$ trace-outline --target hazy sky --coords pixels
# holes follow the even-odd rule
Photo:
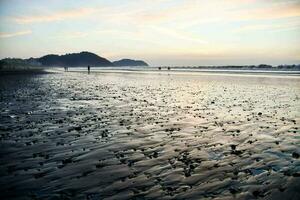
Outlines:
[[[97,0],[92,1],[66,0],[0,0],[0,58],[9,57],[38,57],[49,53],[62,54],[70,52],[90,51],[112,60],[127,58],[143,59],[152,65],[215,65],[238,64],[252,64],[265,63],[269,64],[300,63],[300,0],[164,0]]]

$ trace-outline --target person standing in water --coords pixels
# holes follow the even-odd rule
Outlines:
[[[88,64],[88,73],[90,73],[90,66]]]

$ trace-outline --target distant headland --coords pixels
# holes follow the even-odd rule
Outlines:
[[[145,61],[140,60],[124,59],[112,62],[105,58],[101,57],[96,54],[86,51],[78,53],[71,53],[63,55],[59,55],[51,54],[43,56],[39,58],[30,58],[26,59],[14,58],[7,58],[0,60],[0,69],[8,68],[15,68],[22,67],[20,68],[29,67],[83,67],[87,66],[100,67],[123,66],[149,66]]]
[[[149,65],[145,62],[141,60],[137,60],[125,59],[120,59],[122,60],[115,61],[112,63],[116,66],[147,66]]]

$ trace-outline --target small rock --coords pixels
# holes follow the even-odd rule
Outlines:
[[[83,129],[79,126],[75,127],[74,126],[74,130],[79,131]]]
[[[253,193],[253,197],[254,195],[256,197],[261,196],[261,192],[257,190],[253,191],[252,195]]]
[[[300,177],[300,172],[296,172],[291,175],[294,177]]]
[[[284,192],[286,188],[281,186],[280,188],[279,186],[279,191],[282,192]]]
[[[96,168],[102,168],[106,166],[102,163],[98,163],[97,165],[96,163]]]
[[[231,149],[234,150],[236,149],[236,145],[232,145],[234,144],[230,145]]]
[[[239,150],[238,150],[235,150],[231,151],[231,154],[238,155],[240,155],[244,152]]]
[[[62,160],[62,164],[64,164],[64,165],[72,162],[72,159],[71,158],[67,158],[67,159]]]
[[[239,192],[239,190],[235,188],[229,188],[229,192],[232,194],[235,194]]]
[[[293,152],[292,155],[292,157],[298,159],[299,158],[299,154],[297,152]]]
[[[238,175],[239,171],[238,170],[234,170],[233,173],[234,175]]]

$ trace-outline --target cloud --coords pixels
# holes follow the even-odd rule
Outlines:
[[[272,5],[272,4],[269,6],[264,8],[260,8],[243,10],[236,12],[232,15],[238,17],[242,20],[270,20],[287,18],[296,17],[300,17],[300,4],[276,4]]]
[[[83,38],[88,36],[89,34],[87,32],[75,31],[76,32],[72,31],[74,32],[68,32],[63,34],[65,38],[66,37],[71,38],[71,39],[76,38]]]
[[[192,0],[188,0],[183,2],[182,2],[163,9],[152,11],[154,10],[143,10],[139,12],[133,13],[132,19],[140,23],[147,24],[156,24],[168,22],[179,22],[178,26],[186,27],[201,24],[221,22],[235,22],[240,21],[263,20],[273,20],[297,17],[300,17],[300,3],[295,1],[279,2],[275,1],[271,1],[267,3],[262,3],[258,1],[252,0],[213,1],[204,3],[200,1]]]
[[[21,24],[39,23],[44,22],[60,21],[63,20],[76,18],[85,16],[94,13],[96,10],[92,8],[82,8],[78,9],[71,10],[56,12],[57,13],[46,14],[42,15],[42,14],[37,15],[25,16],[14,17],[13,20],[18,23]]]
[[[151,27],[154,33],[155,32],[159,34],[157,35],[164,35],[169,38],[172,38],[176,40],[182,40],[182,41],[195,43],[202,44],[207,44],[208,42],[208,41],[200,39],[198,36],[192,34],[185,31],[182,31],[174,29],[169,29],[161,27],[157,27],[153,26],[154,27]]]
[[[26,30],[22,31],[11,33],[0,32],[0,38],[8,38],[18,36],[31,34],[33,32],[30,30]]]
[[[234,30],[233,32],[237,32],[238,33],[242,32],[259,31],[280,31],[291,30],[300,29],[300,25],[299,23],[291,24],[293,23],[290,23],[286,24],[262,24],[246,25]]]

